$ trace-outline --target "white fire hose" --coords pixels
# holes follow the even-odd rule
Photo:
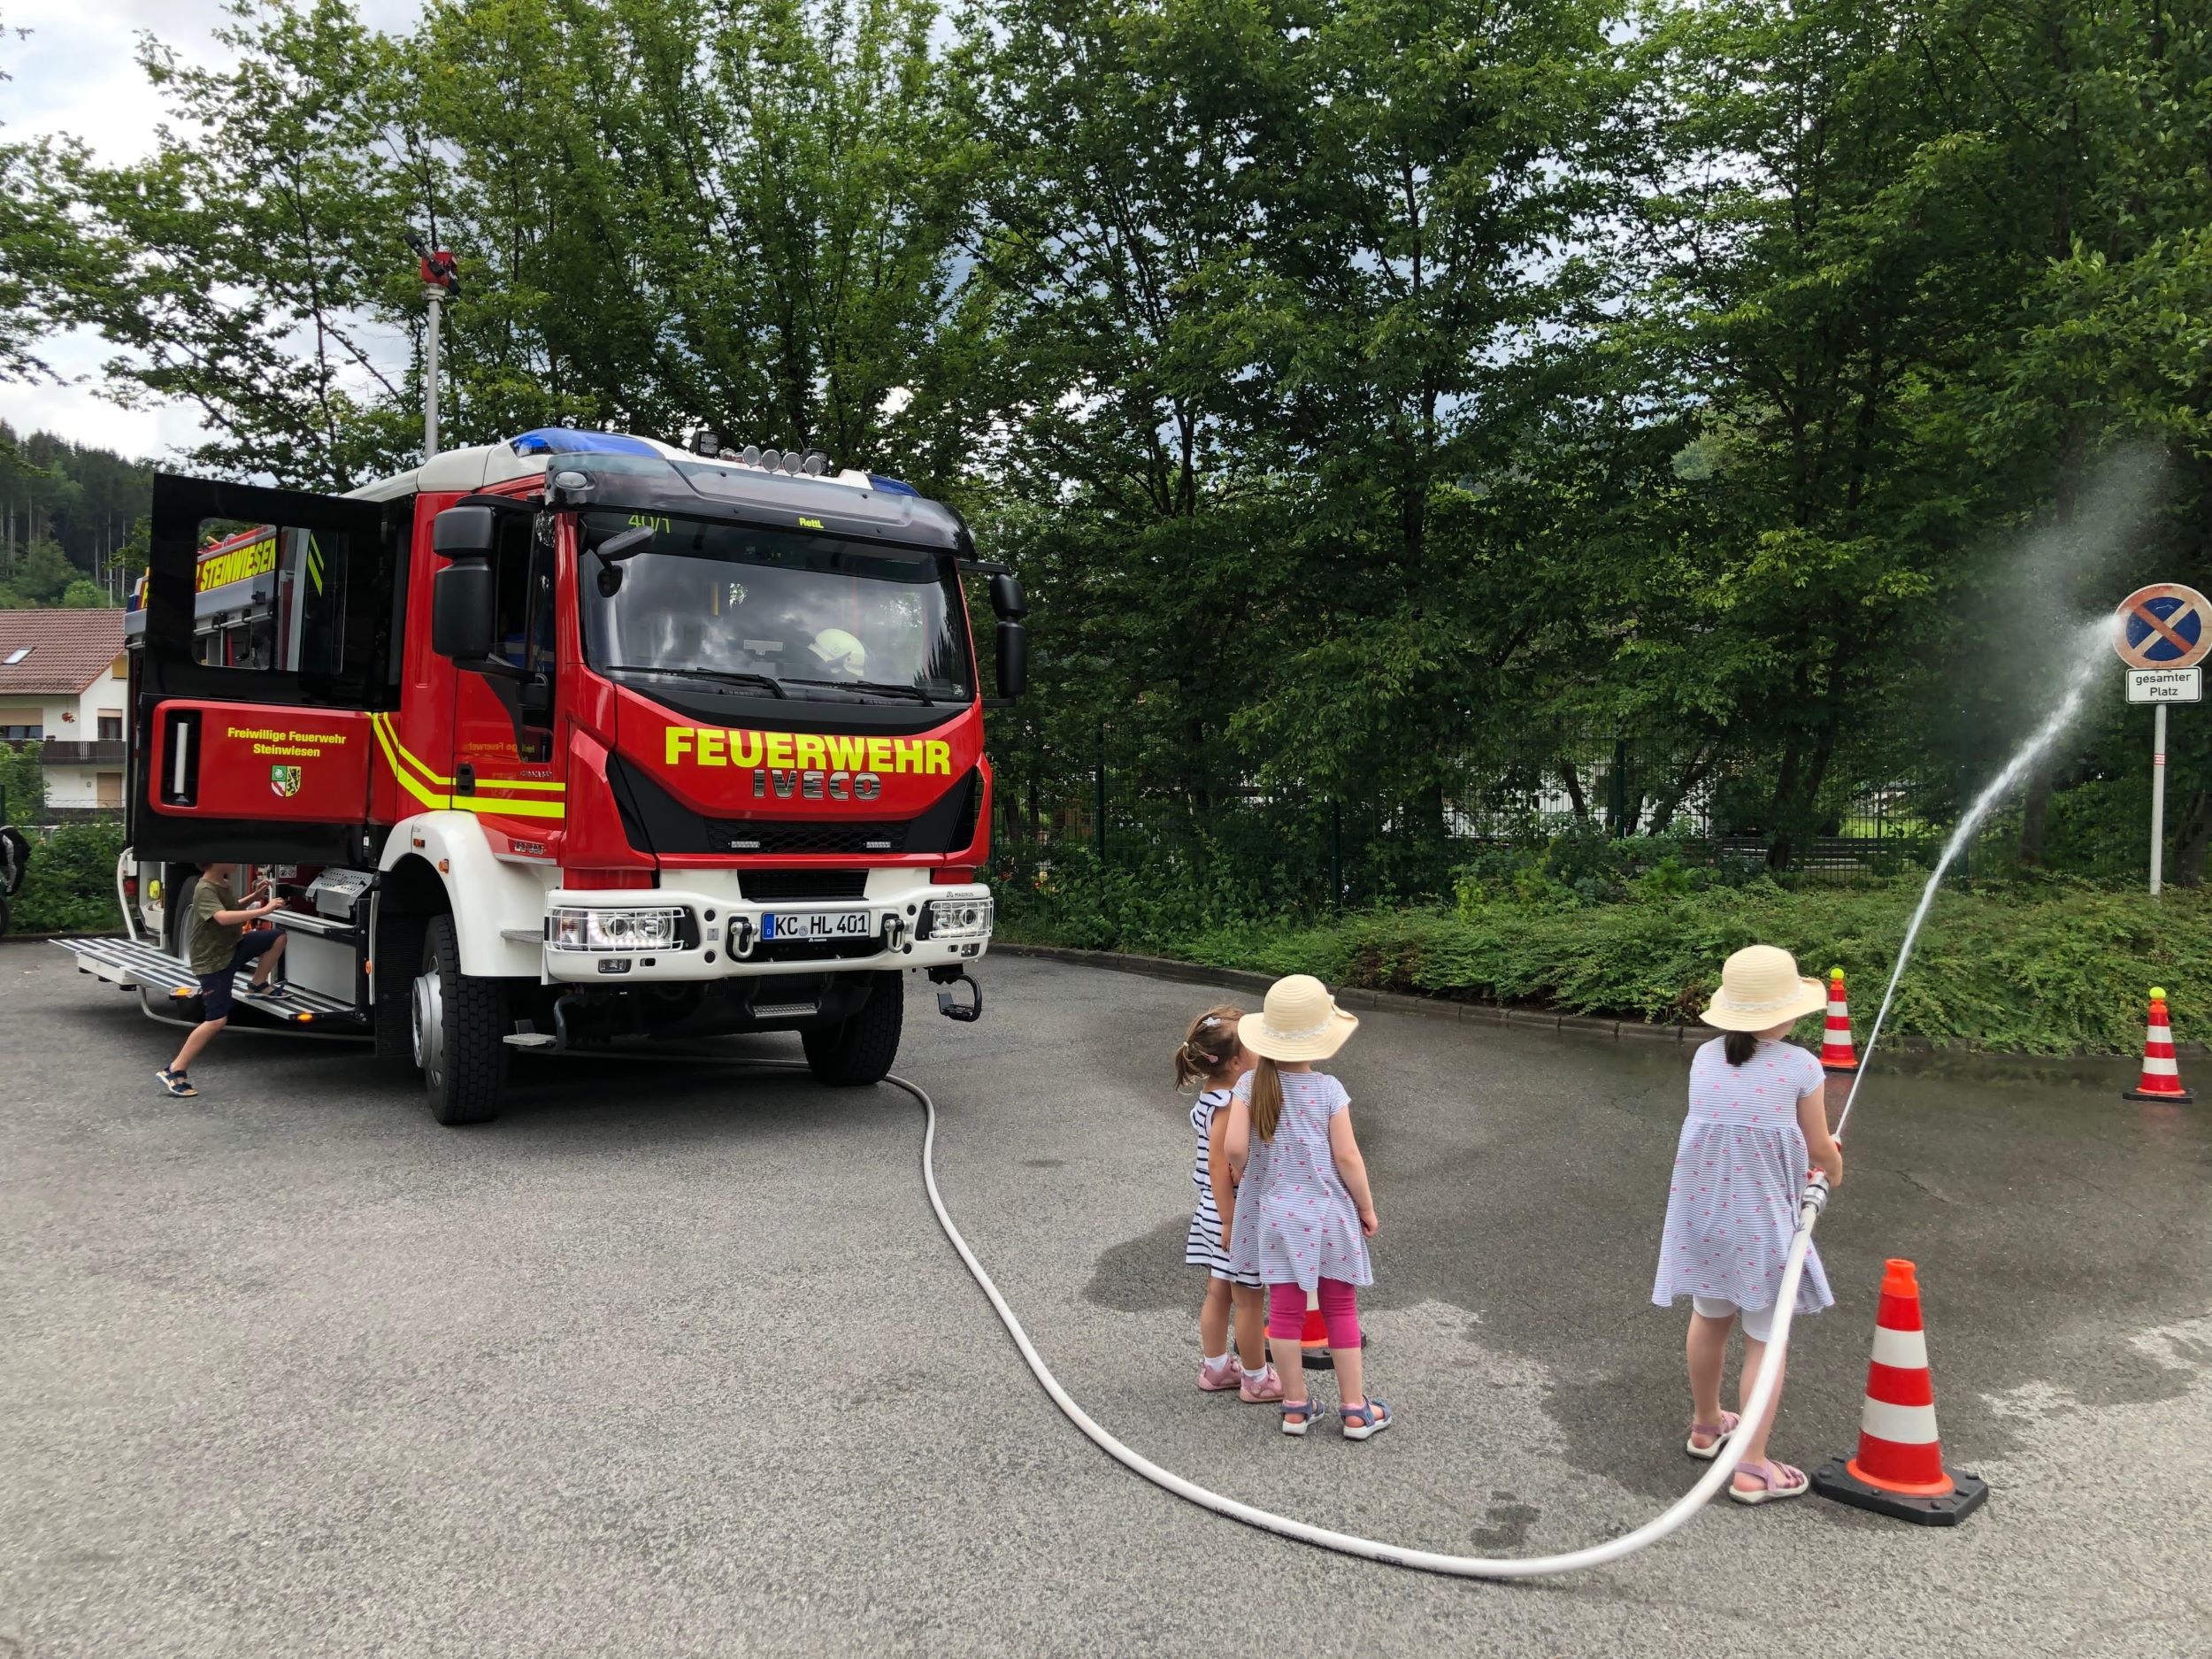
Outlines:
[[[1816,1220],[1830,1194],[1825,1175],[1815,1171],[1805,1188],[1778,1294],[1766,1363],[1741,1412],[1742,1428],[1728,1440],[1701,1479],[1668,1509],[1632,1532],[1582,1549],[1548,1556],[1513,1558],[1466,1556],[1406,1548],[1314,1525],[1211,1491],[1156,1464],[1125,1444],[1085,1412],[1047,1367],[1012,1310],[956,1225],[939,1192],[933,1164],[937,1114],[927,1091],[901,1077],[888,1076],[885,1081],[907,1092],[922,1105],[927,1120],[920,1162],[928,1197],[941,1227],[989,1301],[1033,1373],[1053,1402],[1101,1449],[1135,1473],[1179,1498],[1244,1524],[1318,1548],[1394,1565],[1448,1576],[1502,1579],[1548,1577],[1601,1566],[1637,1552],[1682,1527],[1729,1481],[1742,1458],[1741,1447],[1767,1412],[1782,1371],[1799,1285]]]
[[[889,1074],[882,1080],[909,1094],[925,1110],[926,1124],[920,1165],[928,1200],[942,1231],[994,1309],[1034,1377],[1056,1406],[1100,1449],[1144,1479],[1194,1505],[1269,1532],[1340,1554],[1446,1576],[1503,1580],[1555,1576],[1599,1567],[1634,1554],[1683,1527],[1728,1482],[1742,1459],[1742,1445],[1768,1410],[1782,1371],[1797,1294],[1815,1224],[1826,1205],[1830,1188],[1824,1174],[1814,1171],[1801,1194],[1797,1225],[1786,1256],[1767,1350],[1770,1358],[1743,1406],[1741,1429],[1726,1441],[1705,1473],[1681,1498],[1639,1528],[1598,1545],[1553,1555],[1521,1558],[1466,1556],[1408,1548],[1321,1527],[1217,1494],[1152,1462],[1124,1443],[1084,1411],[1047,1366],[1015,1313],[956,1226],[937,1186],[933,1160],[938,1117],[933,1098],[919,1084]],[[803,1072],[803,1062],[730,1057],[680,1050],[645,1056],[626,1050],[612,1057],[694,1063],[704,1059],[751,1070]],[[597,1057],[588,1050],[570,1050],[571,1057]]]

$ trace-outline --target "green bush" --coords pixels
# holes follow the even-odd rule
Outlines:
[[[97,820],[58,827],[44,837],[31,836],[31,854],[23,886],[12,902],[12,931],[28,933],[106,932],[121,926],[114,887],[116,862],[123,845],[123,829],[119,820]]]
[[[1465,999],[1536,1003],[1566,1011],[1657,1022],[1694,1020],[1715,987],[1721,962],[1741,945],[1764,941],[1791,949],[1808,974],[1844,967],[1863,1041],[1924,879],[1916,874],[1856,885],[1786,887],[1761,876],[1684,892],[1696,873],[1658,856],[1623,883],[1624,869],[1574,871],[1578,884],[1601,880],[1618,902],[1590,902],[1556,870],[1532,877],[1528,862],[1463,876],[1452,908],[1376,910],[1308,923],[1235,910],[1228,895],[1184,899],[1166,879],[1146,883],[1139,903],[1125,875],[1092,893],[1082,878],[1068,873],[1047,906],[1015,895],[1008,906],[1008,938],[1155,953],[1220,967],[1315,974],[1331,983]],[[2138,1052],[2148,985],[2168,987],[2183,1034],[2212,1035],[2212,960],[2203,947],[2212,921],[2212,895],[2174,889],[2156,906],[2140,893],[2101,890],[2071,879],[2043,879],[1987,883],[1939,893],[1889,1017],[1887,1033],[2000,1051],[2046,1054]]]

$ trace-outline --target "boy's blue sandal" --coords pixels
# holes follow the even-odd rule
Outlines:
[[[1386,1429],[1394,1419],[1387,1402],[1377,1398],[1371,1398],[1363,1405],[1340,1408],[1339,1414],[1343,1421],[1342,1433],[1347,1440],[1364,1440]]]
[[[198,1092],[185,1074],[165,1068],[157,1070],[156,1076],[170,1095],[181,1098],[196,1098]]]
[[[1311,1402],[1280,1402],[1278,1407],[1284,1434],[1303,1437],[1316,1411]]]

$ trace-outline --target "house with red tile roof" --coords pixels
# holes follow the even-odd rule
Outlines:
[[[49,808],[68,810],[123,807],[127,676],[122,610],[0,610],[0,742],[41,741]]]

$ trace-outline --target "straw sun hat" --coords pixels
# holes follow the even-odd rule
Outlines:
[[[1301,974],[1280,979],[1266,992],[1262,1012],[1243,1015],[1238,1025],[1240,1045],[1253,1054],[1279,1061],[1301,1062],[1324,1059],[1334,1055],[1359,1024],[1357,1018],[1338,1008],[1325,987],[1315,977]]]
[[[1724,964],[1720,991],[1701,1017],[1706,1024],[1724,1031],[1763,1032],[1823,1009],[1829,995],[1822,982],[1801,976],[1793,956],[1780,948],[1755,944],[1736,951]]]

